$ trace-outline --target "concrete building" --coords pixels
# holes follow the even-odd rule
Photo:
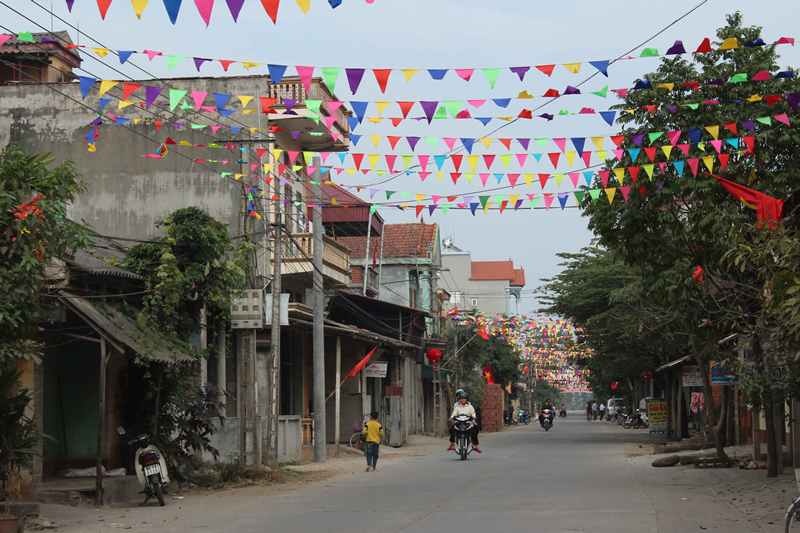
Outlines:
[[[477,309],[487,315],[511,315],[519,313],[519,303],[525,283],[525,270],[514,266],[513,260],[497,261],[474,261],[470,253],[459,248],[449,239],[445,239],[442,249],[442,261],[443,273],[441,278],[444,287],[451,295],[447,308]]]

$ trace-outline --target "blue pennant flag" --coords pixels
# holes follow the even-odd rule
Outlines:
[[[215,102],[216,108],[218,113],[222,114],[222,110],[223,110],[230,99],[232,95],[224,93],[219,93],[215,92],[213,95]]]
[[[357,118],[359,125],[365,117],[366,111],[368,106],[368,102],[364,101],[351,101],[350,103]]]
[[[560,205],[562,210],[565,209],[567,201],[568,201],[569,193],[559,193],[557,196]]]
[[[590,64],[594,67],[601,73],[608,78],[608,74],[609,60],[602,60],[600,61],[590,61]]]
[[[236,135],[240,133],[242,129],[242,126],[232,126],[234,125],[230,126],[231,132],[234,135]]]
[[[359,142],[362,137],[362,135],[354,134],[352,133],[349,135],[352,146],[356,146]]]
[[[464,147],[467,151],[467,152],[471,154],[472,150],[475,140],[474,138],[460,138],[461,142]]]
[[[344,165],[347,154],[347,152],[338,152],[337,155],[340,161],[340,165]]]
[[[475,215],[476,211],[480,204],[478,203],[474,203],[474,202],[469,204],[469,208],[473,216]]]
[[[352,132],[354,130],[358,127],[359,123],[358,117],[350,116],[348,118],[348,122],[349,128]]]
[[[698,144],[702,136],[702,130],[698,128],[693,128],[688,131],[687,136],[690,144]]]
[[[111,99],[108,97],[101,97],[98,101],[98,105],[99,111],[103,111],[106,106],[110,103]]]
[[[97,81],[95,78],[80,76],[79,79],[80,90],[82,98],[86,98],[93,87]]]
[[[328,0],[329,3],[332,9],[333,8],[334,9],[338,7],[342,4],[342,0]]]
[[[434,160],[437,167],[437,169],[441,171],[445,162],[445,160],[447,156],[445,155],[434,155]]]
[[[542,153],[531,153],[532,157],[538,162],[541,162],[543,155]]]
[[[504,174],[500,173],[494,173],[494,176],[498,185],[502,183],[504,176]]]
[[[287,67],[286,65],[269,64],[267,65],[271,84],[272,83],[280,83],[284,77]]]
[[[641,148],[629,148],[628,150],[632,163],[636,163],[637,160],[641,152]]]
[[[673,162],[673,165],[678,176],[681,177],[683,176],[685,167],[685,162],[682,160],[678,160]]]
[[[584,137],[574,137],[570,139],[572,143],[578,153],[582,153],[584,150],[586,138]]]
[[[484,126],[488,125],[491,122],[492,118],[490,117],[475,117],[476,119],[477,120],[481,122]]]
[[[134,51],[124,51],[120,50],[119,52],[118,50],[118,55],[120,64],[123,64],[127,62],[131,55],[135,53]]]
[[[510,105],[511,99],[509,98],[496,98],[492,100],[497,106],[502,108],[506,108]]]
[[[587,186],[591,186],[594,176],[594,172],[592,171],[583,171],[583,176]]]
[[[428,69],[429,74],[433,80],[441,80],[444,78],[448,71],[448,69]]]
[[[164,5],[167,12],[170,20],[173,25],[177,24],[176,23],[179,12],[182,2],[182,0],[163,0]]]
[[[616,111],[600,111],[600,113],[599,113],[603,119],[607,122],[609,126],[613,126],[615,119],[616,115]]]

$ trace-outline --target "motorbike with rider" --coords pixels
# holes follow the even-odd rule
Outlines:
[[[456,397],[457,401],[453,408],[448,422],[450,437],[450,444],[447,451],[455,451],[457,427],[456,421],[467,419],[471,420],[471,427],[469,430],[469,434],[472,450],[478,453],[482,453],[479,446],[478,434],[480,430],[480,421],[475,408],[469,401],[466,392],[462,389],[456,390]]]

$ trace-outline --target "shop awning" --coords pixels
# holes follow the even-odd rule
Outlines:
[[[121,309],[98,300],[93,301],[87,298],[65,291],[58,291],[58,298],[64,305],[84,320],[100,335],[104,337],[117,346],[124,346],[146,359],[166,364],[172,364],[197,361],[189,347],[152,329],[140,327],[135,318]]]

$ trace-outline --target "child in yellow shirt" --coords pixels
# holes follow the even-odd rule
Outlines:
[[[362,431],[362,435],[364,439],[364,447],[367,464],[366,472],[375,471],[379,453],[379,448],[383,435],[383,428],[378,419],[378,413],[374,411],[370,414],[370,419],[365,423]]]

